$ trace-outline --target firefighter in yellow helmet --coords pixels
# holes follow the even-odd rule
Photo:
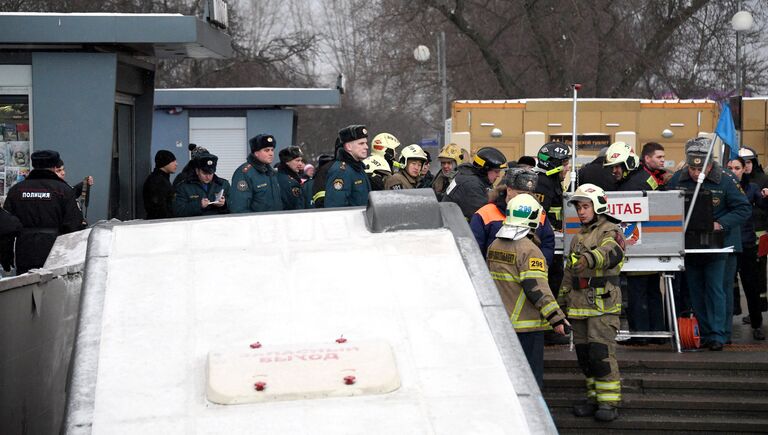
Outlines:
[[[389,190],[412,189],[417,187],[420,177],[422,166],[428,159],[426,154],[421,147],[415,144],[410,144],[401,151],[399,162],[400,171],[386,179],[384,186],[385,190]]]
[[[398,166],[395,164],[396,150],[400,145],[400,141],[393,135],[389,133],[378,133],[373,139],[371,143],[371,155],[379,155],[384,157],[388,164],[391,170]]]
[[[442,199],[451,181],[456,174],[456,168],[462,163],[463,157],[462,151],[458,145],[452,143],[444,146],[440,151],[438,158],[440,162],[440,171],[432,183],[432,187],[439,201]]]
[[[618,220],[607,214],[608,208],[605,192],[598,186],[591,184],[583,184],[574,192],[569,201],[576,209],[581,226],[572,239],[559,295],[566,299],[566,312],[573,329],[573,335],[579,366],[586,377],[587,399],[574,405],[573,411],[576,416],[591,416],[600,421],[612,421],[618,417],[617,407],[621,400],[621,389],[618,365],[615,356],[615,339],[619,326],[619,316],[621,309],[621,294],[619,277],[624,257],[624,237],[617,224]]]
[[[385,181],[392,175],[392,172],[389,164],[383,155],[373,154],[363,161],[365,172],[369,179],[371,186],[371,191],[377,191],[384,190]]]
[[[547,262],[535,239],[534,232],[542,222],[545,215],[541,206],[532,196],[526,193],[521,193],[513,198],[507,205],[505,219],[488,251],[487,260],[490,271],[539,387],[543,388],[543,367],[544,331],[554,328],[555,332],[561,335],[568,334],[569,324],[553,295],[548,284]]]

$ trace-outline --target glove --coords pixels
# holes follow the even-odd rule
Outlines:
[[[576,263],[572,266],[573,270],[578,274],[582,273],[585,270],[589,268],[589,262],[586,256],[585,255],[581,255],[578,259]]]

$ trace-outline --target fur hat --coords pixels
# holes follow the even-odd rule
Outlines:
[[[273,136],[268,134],[259,134],[249,140],[250,149],[252,153],[268,147],[276,147],[276,142]]]
[[[33,169],[48,169],[55,168],[59,161],[61,160],[58,152],[49,150],[34,151],[31,156],[31,160]]]

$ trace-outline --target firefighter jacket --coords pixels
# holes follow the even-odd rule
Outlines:
[[[459,206],[465,218],[469,221],[475,212],[488,203],[488,193],[493,185],[488,181],[487,173],[476,168],[469,164],[463,164],[458,167],[456,175],[447,188],[446,193],[442,200],[444,202],[454,202]]]
[[[597,219],[591,223],[582,226],[571,242],[570,255],[567,259],[559,297],[565,299],[567,307],[566,311],[569,318],[583,318],[600,316],[606,314],[619,314],[621,310],[621,294],[619,277],[624,257],[624,240],[621,230],[604,215],[597,215]],[[582,256],[587,260],[587,267],[578,273],[574,268]]]
[[[448,186],[455,176],[457,172],[453,171],[448,174],[450,175],[445,175],[442,170],[438,174],[433,181],[432,185],[432,189],[434,190],[437,197],[438,201],[442,201]]]
[[[270,211],[279,211],[283,209],[281,194],[276,172],[272,167],[257,160],[253,155],[249,155],[246,162],[236,169],[232,177],[232,188],[230,198],[227,199],[229,210],[233,213],[263,212]]]
[[[531,239],[532,232],[520,240],[497,238],[489,247],[487,260],[489,269],[498,289],[506,310],[516,332],[530,332],[547,330],[564,322],[565,316],[554,297],[548,285],[547,265],[541,251]]]
[[[387,178],[392,176],[381,176],[383,175],[372,173],[374,174],[367,174],[371,188],[371,191],[380,191],[385,190],[385,185]]]
[[[405,172],[405,170],[401,170],[387,178],[384,184],[384,189],[387,190],[413,189],[416,188],[419,181],[418,177],[414,178]]]
[[[643,165],[638,168],[630,172],[618,185],[615,190],[622,191],[640,191],[663,190],[664,186],[663,171],[652,171]]]
[[[175,187],[176,192],[173,203],[173,211],[175,216],[180,217],[188,217],[195,216],[225,214],[229,213],[228,204],[230,197],[230,185],[228,181],[215,175],[209,184],[205,185],[194,175],[193,176]],[[225,199],[225,204],[221,206],[209,205],[205,208],[202,208],[201,202],[203,198],[206,198],[212,203],[217,201],[222,195]]]
[[[339,151],[337,160],[333,162],[328,171],[325,186],[325,193],[324,208],[356,206],[365,206],[368,200],[368,196],[370,189],[370,183],[364,171],[363,163],[354,159],[346,150],[342,149]]]
[[[312,187],[308,190],[312,207],[317,208],[324,208],[325,195],[326,193],[325,189],[328,172],[335,162],[335,160],[324,164],[318,168],[312,180],[313,182]]]
[[[599,186],[605,191],[611,191],[616,190],[616,182],[611,172],[611,168],[602,166],[605,162],[605,157],[597,157],[596,159],[582,167],[578,172],[577,181],[579,185],[590,183]]]
[[[295,210],[304,209],[304,199],[302,193],[302,183],[299,175],[290,169],[287,165],[280,163],[277,167],[277,175],[278,183],[280,187],[283,210]]]
[[[550,220],[555,231],[562,231],[562,222],[563,192],[562,185],[560,181],[560,174],[555,174],[547,176],[542,171],[539,175],[537,184],[533,194],[544,209],[547,215]]]
[[[711,191],[712,196],[713,216],[715,221],[719,222],[725,232],[724,246],[734,246],[734,252],[741,252],[741,233],[740,226],[750,218],[752,213],[752,207],[738,185],[737,181],[730,175],[724,172],[719,163],[714,162],[711,170],[706,176],[700,189]],[[683,169],[675,173],[668,183],[669,189],[680,189],[694,191],[697,180],[691,179],[687,168]]]

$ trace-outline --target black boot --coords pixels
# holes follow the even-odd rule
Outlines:
[[[595,420],[599,421],[608,422],[615,420],[618,416],[618,408],[612,405],[606,404],[600,404],[594,415]]]
[[[573,409],[573,414],[578,417],[585,417],[594,416],[599,406],[594,402],[585,399],[574,404]]]

